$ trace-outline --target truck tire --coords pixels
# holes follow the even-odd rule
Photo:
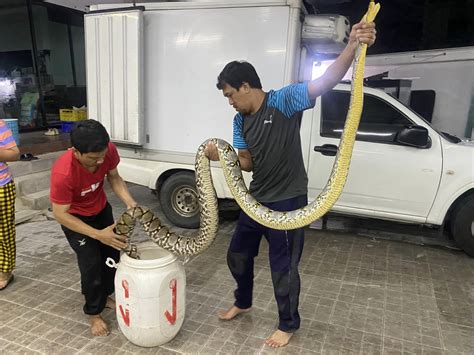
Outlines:
[[[462,249],[470,256],[474,258],[474,194],[463,199],[453,210],[451,228],[452,234],[457,245]]]
[[[164,181],[159,193],[159,200],[163,211],[166,217],[175,225],[182,228],[194,229],[199,228],[200,222],[200,207],[198,199],[198,194],[196,189],[194,173],[190,172],[184,171],[172,175]]]

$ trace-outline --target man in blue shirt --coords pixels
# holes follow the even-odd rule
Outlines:
[[[227,64],[218,77],[217,87],[237,111],[233,124],[233,144],[238,151],[240,165],[243,170],[253,172],[252,181],[249,189],[252,195],[262,204],[276,211],[294,210],[307,205],[307,186],[308,182],[302,155],[299,128],[299,116],[301,112],[313,106],[317,97],[332,89],[343,77],[352,63],[359,43],[371,45],[375,42],[376,32],[374,23],[367,24],[362,22],[353,26],[347,46],[335,61],[320,78],[304,83],[293,84],[276,91],[264,92],[259,78],[253,66],[247,62],[234,61]],[[230,244],[227,257],[229,269],[237,283],[234,305],[230,309],[219,312],[218,317],[223,320],[230,320],[239,314],[249,311],[252,305],[254,257],[258,255],[258,248],[263,234],[269,243],[269,255],[272,281],[279,314],[279,327],[266,341],[267,345],[274,348],[284,346],[288,343],[292,335],[300,326],[300,317],[298,311],[300,284],[298,268],[304,242],[304,230],[279,231],[270,229],[254,221],[242,212]],[[206,155],[212,160],[218,160],[218,154],[214,145],[209,143],[206,148]]]

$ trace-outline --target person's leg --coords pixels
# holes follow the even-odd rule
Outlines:
[[[111,273],[105,263],[107,256],[112,256],[118,263],[119,257],[119,251],[109,252],[108,247],[96,240],[68,229],[68,228],[61,226],[72,248],[76,252],[79,268],[81,275],[81,286],[85,299],[85,304],[83,308],[85,314],[89,315],[91,326],[91,331],[93,335],[106,335],[109,333],[105,321],[101,318],[100,314],[106,306],[114,308],[113,300],[107,297],[113,292],[113,281],[115,273],[115,268]],[[102,229],[114,223],[110,207],[107,203],[105,208],[97,215],[93,216],[76,216],[89,225],[98,229]]]
[[[112,247],[100,243],[101,250],[102,266],[102,280],[104,287],[105,295],[109,296],[113,294],[115,289],[114,286],[115,276],[116,272],[116,268],[107,267],[106,262],[109,257],[113,259],[117,264],[120,259],[120,252]],[[96,217],[97,225],[95,228],[100,229],[106,228],[114,223],[114,219],[113,215],[112,208],[108,202],[103,211]],[[108,297],[106,303],[106,308],[115,308],[115,303],[112,298]]]
[[[100,242],[96,240],[79,233],[77,233],[63,226],[63,230],[71,247],[76,252],[79,269],[81,276],[81,290],[85,298],[85,304],[83,308],[84,312],[89,315],[99,314],[103,309],[105,305],[105,299],[103,296],[102,286],[101,263],[102,259],[100,249]]]
[[[268,229],[265,234],[266,238],[269,243],[269,255],[272,280],[274,288],[275,297],[278,306],[279,322],[278,330],[269,337],[266,342],[270,347],[280,347],[286,345],[289,341],[292,335],[300,326],[300,318],[298,310],[300,287],[300,278],[298,270],[298,266],[301,256],[304,244],[304,231],[302,228],[297,230],[281,231]],[[299,197],[275,203],[270,206],[273,210],[293,210],[305,206],[307,202],[306,196]]]
[[[12,272],[15,266],[16,256],[16,239],[15,220],[15,201],[16,193],[14,181],[12,181],[7,184],[0,187],[0,290],[6,288],[13,279],[13,275]]]
[[[106,294],[103,288],[102,277],[102,262],[100,242],[84,235],[77,233],[63,226],[62,228],[72,249],[76,252],[78,264],[81,276],[81,289],[85,299],[85,303],[83,310],[85,314],[89,315],[91,326],[91,331],[94,336],[103,336],[108,334],[108,329],[106,324],[100,316],[106,304]]]
[[[245,213],[241,212],[237,226],[228,249],[227,260],[228,266],[237,284],[237,288],[234,292],[235,301],[233,306],[227,310],[218,312],[219,319],[228,320],[232,319],[239,314],[248,311],[252,305],[253,284],[254,270],[254,257],[258,255],[258,251],[262,233],[262,227],[251,219]]]

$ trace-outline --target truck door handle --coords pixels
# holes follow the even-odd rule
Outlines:
[[[314,149],[315,152],[319,152],[323,155],[328,156],[335,156],[337,153],[338,147],[335,145],[329,144],[325,144],[321,146],[315,146]]]

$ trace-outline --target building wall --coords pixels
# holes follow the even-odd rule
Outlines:
[[[6,52],[17,51],[26,49],[31,50],[31,39],[28,18],[25,5],[25,7],[14,7],[10,9],[3,9],[0,12],[0,52]]]

